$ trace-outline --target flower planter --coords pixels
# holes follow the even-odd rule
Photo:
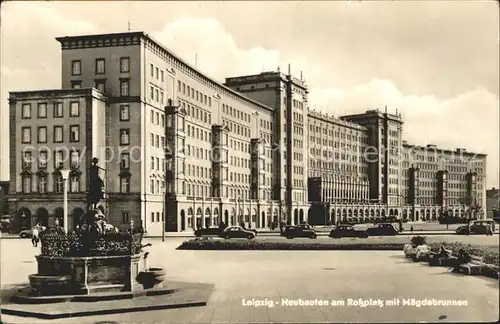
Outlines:
[[[156,287],[158,287],[166,278],[166,273],[164,269],[162,268],[150,268],[146,270],[139,272],[139,273],[136,279],[143,287],[145,289],[150,289]]]

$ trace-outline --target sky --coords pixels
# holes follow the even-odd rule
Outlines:
[[[302,71],[310,90],[309,99],[311,109],[338,115],[363,112],[369,109],[383,109],[387,105],[389,112],[401,111],[404,119],[404,139],[418,145],[435,144],[446,149],[461,148],[487,154],[487,187],[499,187],[499,10],[497,1],[368,1],[224,2],[3,2],[1,7],[0,180],[7,180],[9,176],[8,143],[8,91],[60,88],[60,46],[55,37],[64,36],[127,31],[129,24],[132,31],[145,31],[185,60],[196,65],[203,72],[219,81],[227,77],[280,69],[285,72],[290,62],[292,74],[298,77]]]

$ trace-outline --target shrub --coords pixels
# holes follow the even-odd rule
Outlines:
[[[413,236],[411,240],[411,244],[415,247],[426,244],[427,238],[424,236],[416,235],[418,236]]]
[[[182,250],[393,250],[403,250],[404,244],[400,243],[376,244],[370,243],[360,243],[350,244],[326,243],[279,242],[259,241],[237,240],[189,240],[182,243],[177,249]]]

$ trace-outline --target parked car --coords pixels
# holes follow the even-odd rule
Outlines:
[[[207,236],[220,236],[222,233],[223,231],[224,230],[218,227],[208,227],[206,228],[200,228],[194,231],[194,233],[196,237]]]
[[[398,232],[391,223],[379,223],[372,227],[367,229],[366,232],[367,232],[369,236],[389,236],[396,235],[399,233]]]
[[[486,234],[488,224],[490,225],[493,232],[495,231],[496,223],[492,220],[475,220],[466,225],[459,226],[456,230],[456,234],[462,235],[471,234]]]
[[[304,237],[311,238],[313,239],[317,237],[316,231],[310,226],[306,224],[301,224],[303,225],[295,226],[291,226],[293,225],[286,226],[282,234],[282,236],[284,236],[289,239],[297,238],[300,237]]]
[[[256,234],[252,231],[242,228],[244,227],[238,226],[231,226],[224,229],[224,230],[221,234],[221,236],[227,239],[234,238],[244,238],[251,239],[255,238]]]
[[[20,232],[19,235],[22,238],[31,238],[33,234],[32,235],[32,230],[24,230]]]
[[[338,225],[330,232],[329,236],[332,238],[353,237],[363,238],[367,238],[369,236],[367,232],[363,230],[358,230],[353,227],[355,226],[349,225]]]

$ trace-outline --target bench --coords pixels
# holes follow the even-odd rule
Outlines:
[[[482,257],[472,255],[470,256],[471,260],[470,262],[462,265],[460,265],[460,271],[463,272],[468,275],[473,275],[480,274],[485,264]]]

